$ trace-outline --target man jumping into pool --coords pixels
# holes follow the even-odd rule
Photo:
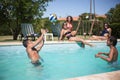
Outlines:
[[[116,65],[118,57],[118,51],[116,47],[115,47],[117,43],[117,39],[114,37],[112,36],[108,38],[107,42],[107,46],[111,47],[110,48],[110,52],[108,53],[100,52],[94,56],[97,57],[98,59],[98,57],[104,60],[105,60],[111,64]],[[102,55],[102,54],[107,56],[108,57],[102,56]]]
[[[42,33],[40,37],[34,42],[30,41],[32,40],[26,39],[28,40],[23,40],[23,45],[26,49],[26,51],[28,55],[28,56],[31,60],[31,63],[36,64],[34,65],[39,64],[40,64],[39,59],[43,60],[42,59],[42,57],[41,59],[38,53],[40,51],[44,44],[44,38],[43,40],[44,34],[47,32],[45,30],[41,29],[41,33]]]

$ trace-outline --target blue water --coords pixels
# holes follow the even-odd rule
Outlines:
[[[77,44],[57,44],[45,45],[39,53],[44,60],[44,61],[41,66],[38,66],[36,67],[30,63],[30,61],[27,56],[25,49],[23,46],[0,46],[0,80],[61,80],[63,79],[77,77],[84,76],[88,75],[101,73],[115,71],[120,69],[119,67],[115,68],[113,67],[109,67],[108,63],[105,61],[99,58],[95,58],[94,55],[99,52],[108,52],[109,50],[109,49],[106,45],[106,43],[93,43],[97,46],[93,47],[86,46],[85,48],[78,47],[80,46]],[[118,51],[120,54],[120,43],[117,44]],[[120,55],[119,53],[118,63],[120,66]]]

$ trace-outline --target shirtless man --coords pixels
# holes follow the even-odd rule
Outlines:
[[[107,46],[111,47],[110,48],[110,49],[109,53],[100,52],[94,56],[97,58],[100,58],[107,61],[108,62],[112,64],[116,63],[118,58],[118,51],[116,47],[115,47],[117,43],[117,39],[114,37],[112,36],[108,38],[107,42]],[[102,56],[102,55],[102,54],[107,56],[108,57]]]
[[[41,59],[38,53],[41,49],[44,44],[44,42],[43,38],[46,31],[42,29],[41,28],[41,33],[42,33],[40,37],[34,42],[32,42],[32,41],[28,39],[23,41],[23,45],[26,49],[26,51],[28,55],[28,56],[31,60],[31,63],[36,64],[34,65],[39,64],[40,64],[39,59],[43,60],[42,59],[42,57]]]

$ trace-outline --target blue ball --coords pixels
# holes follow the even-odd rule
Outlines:
[[[49,19],[51,22],[56,22],[57,21],[57,17],[56,14],[50,14]]]

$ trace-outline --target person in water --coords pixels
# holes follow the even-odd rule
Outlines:
[[[117,39],[114,37],[112,36],[108,38],[107,41],[107,47],[108,45],[110,49],[109,53],[100,52],[94,56],[97,58],[100,58],[110,63],[111,64],[116,64],[118,59],[118,51],[116,47],[115,47],[117,44]],[[102,55],[104,55],[108,56],[106,57]]]
[[[39,61],[39,59],[43,60],[42,59],[39,54],[38,54],[42,47],[43,47],[44,43],[44,34],[47,32],[43,29],[41,29],[41,33],[43,33],[41,35],[37,40],[33,42],[30,40],[29,39],[23,40],[23,45],[26,49],[27,54],[30,59],[31,59],[31,63],[36,64],[34,65],[41,64]]]
[[[75,35],[71,33],[71,30],[67,29],[67,23],[65,21],[62,26],[62,28],[59,40],[63,40],[63,37],[65,37],[70,41],[82,42],[83,46],[81,47],[84,47],[84,44],[91,46],[93,46],[93,45],[87,42],[81,38],[79,37],[73,36]]]

